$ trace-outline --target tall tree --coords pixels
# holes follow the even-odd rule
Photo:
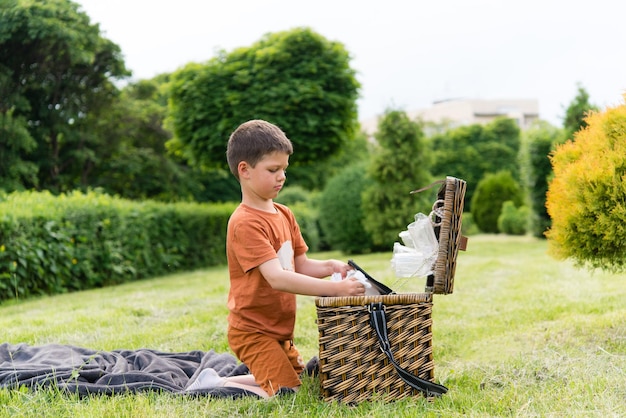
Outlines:
[[[479,141],[474,145],[482,160],[485,161],[485,171],[493,173],[502,170],[508,170],[515,179],[519,181],[519,172],[518,157],[521,140],[521,132],[517,123],[514,119],[502,117],[499,117],[484,126],[482,133],[479,137]]]
[[[118,46],[100,35],[99,26],[91,24],[88,16],[79,9],[79,5],[68,0],[50,0],[45,2],[22,0],[3,0],[0,10],[0,79],[10,80],[10,94],[11,102],[0,110],[6,115],[10,110],[16,120],[24,120],[30,136],[37,142],[37,148],[26,157],[38,167],[38,180],[24,185],[60,191],[73,188],[84,182],[91,164],[97,154],[100,139],[91,134],[86,124],[87,116],[107,106],[117,93],[114,80],[128,75]]]
[[[169,95],[169,74],[163,74],[148,80],[142,80],[129,84],[122,89],[119,99],[108,110],[91,122],[93,132],[103,139],[104,144],[100,147],[89,184],[103,189],[107,192],[131,199],[147,199],[170,201],[188,200],[205,201],[215,201],[236,200],[240,197],[235,178],[223,170],[206,172],[190,167],[176,156],[169,155],[165,144],[173,136],[166,125],[168,110],[167,103]],[[228,193],[227,189],[235,192]]]
[[[578,83],[577,90],[577,94],[565,110],[565,115],[563,119],[563,127],[565,131],[565,139],[572,139],[574,134],[574,133],[587,126],[586,118],[591,111],[597,111],[598,107],[588,101],[590,97],[586,90]]]
[[[420,124],[409,119],[404,111],[390,110],[385,113],[380,121],[375,136],[380,147],[374,151],[368,172],[373,184],[364,189],[362,201],[364,217],[364,226],[367,232],[371,234],[373,243],[381,248],[390,249],[394,242],[398,240],[398,234],[404,230],[418,212],[429,213],[432,201],[428,199],[427,193],[411,195],[411,191],[429,184],[432,180],[429,173],[430,163],[429,155],[425,149],[423,132]]]
[[[268,34],[250,47],[236,49],[230,53],[223,52],[205,64],[190,64],[174,74],[171,98],[171,112],[175,137],[169,147],[197,166],[212,167],[226,167],[225,151],[228,137],[239,124],[250,119],[265,119],[281,127],[294,144],[295,152],[290,161],[291,167],[296,168],[324,161],[355,136],[357,124],[356,102],[359,85],[350,66],[350,56],[340,43],[329,41],[306,27],[289,31]],[[291,170],[290,184],[299,183],[293,176],[295,170]]]
[[[108,192],[132,199],[142,199],[146,198],[166,200],[176,200],[187,195],[186,184],[179,184],[180,178],[184,176],[175,162],[166,155],[165,142],[171,138],[171,133],[164,127],[167,111],[167,98],[166,93],[167,75],[148,80],[143,80],[130,84],[123,88],[119,97],[108,111],[91,121],[94,133],[108,145],[101,147],[94,165],[93,179],[89,185],[101,187]]]
[[[26,160],[22,157],[32,151],[37,145],[30,135],[26,127],[26,122],[21,118],[14,118],[11,111],[7,112],[0,112],[0,190],[10,191],[23,189],[24,183],[36,183],[37,179],[37,169],[36,165]]]

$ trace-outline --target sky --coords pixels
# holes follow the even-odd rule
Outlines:
[[[100,28],[102,35],[120,46],[127,66],[133,73],[132,80],[149,79],[158,74],[171,72],[191,62],[207,62],[220,50],[229,52],[236,48],[250,46],[268,34],[307,26],[328,40],[342,43],[351,57],[351,65],[361,86],[358,104],[360,120],[370,119],[389,109],[413,111],[429,107],[433,102],[448,99],[534,99],[538,101],[540,118],[561,127],[565,110],[576,96],[579,84],[590,94],[590,102],[603,109],[623,104],[626,91],[626,2],[615,0],[429,0],[315,0],[74,0]]]

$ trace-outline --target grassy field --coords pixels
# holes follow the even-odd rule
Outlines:
[[[454,295],[435,295],[433,319],[433,339],[437,381],[450,388],[446,395],[433,401],[418,399],[390,403],[368,402],[354,407],[327,403],[319,398],[318,380],[307,378],[297,395],[263,401],[254,399],[220,400],[160,394],[78,397],[47,390],[37,392],[0,390],[0,417],[193,417],[198,416],[233,417],[237,416],[386,417],[440,416],[499,417],[611,417],[626,416],[626,283],[623,276],[575,269],[569,262],[557,262],[546,255],[546,242],[531,238],[479,235],[470,238],[468,251],[459,255]],[[103,350],[148,348],[173,352],[214,349],[219,352],[228,351],[225,333],[228,280],[226,267],[219,267],[98,290],[0,304],[0,342],[32,344],[61,343]],[[296,343],[306,360],[318,354],[314,298],[300,296]],[[390,267],[390,253],[352,257],[370,274],[399,291],[421,291],[421,281],[397,282]],[[346,258],[340,254],[327,253],[310,256]]]

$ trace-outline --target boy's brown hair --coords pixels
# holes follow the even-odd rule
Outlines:
[[[240,125],[230,136],[227,147],[227,159],[230,170],[237,180],[239,180],[238,170],[238,166],[241,161],[245,161],[253,167],[266,155],[275,152],[283,152],[291,155],[293,152],[293,145],[282,130],[273,124],[263,120],[251,120]]]

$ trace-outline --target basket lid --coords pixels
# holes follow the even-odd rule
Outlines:
[[[449,294],[453,292],[457,256],[459,250],[466,250],[467,237],[462,236],[461,231],[466,185],[465,181],[457,178],[448,176],[445,180],[438,181],[427,187],[411,192],[416,193],[427,189],[436,184],[442,183],[437,195],[437,199],[433,205],[433,213],[434,231],[438,241],[438,254],[433,269],[434,273],[427,278],[426,291],[438,294]]]

